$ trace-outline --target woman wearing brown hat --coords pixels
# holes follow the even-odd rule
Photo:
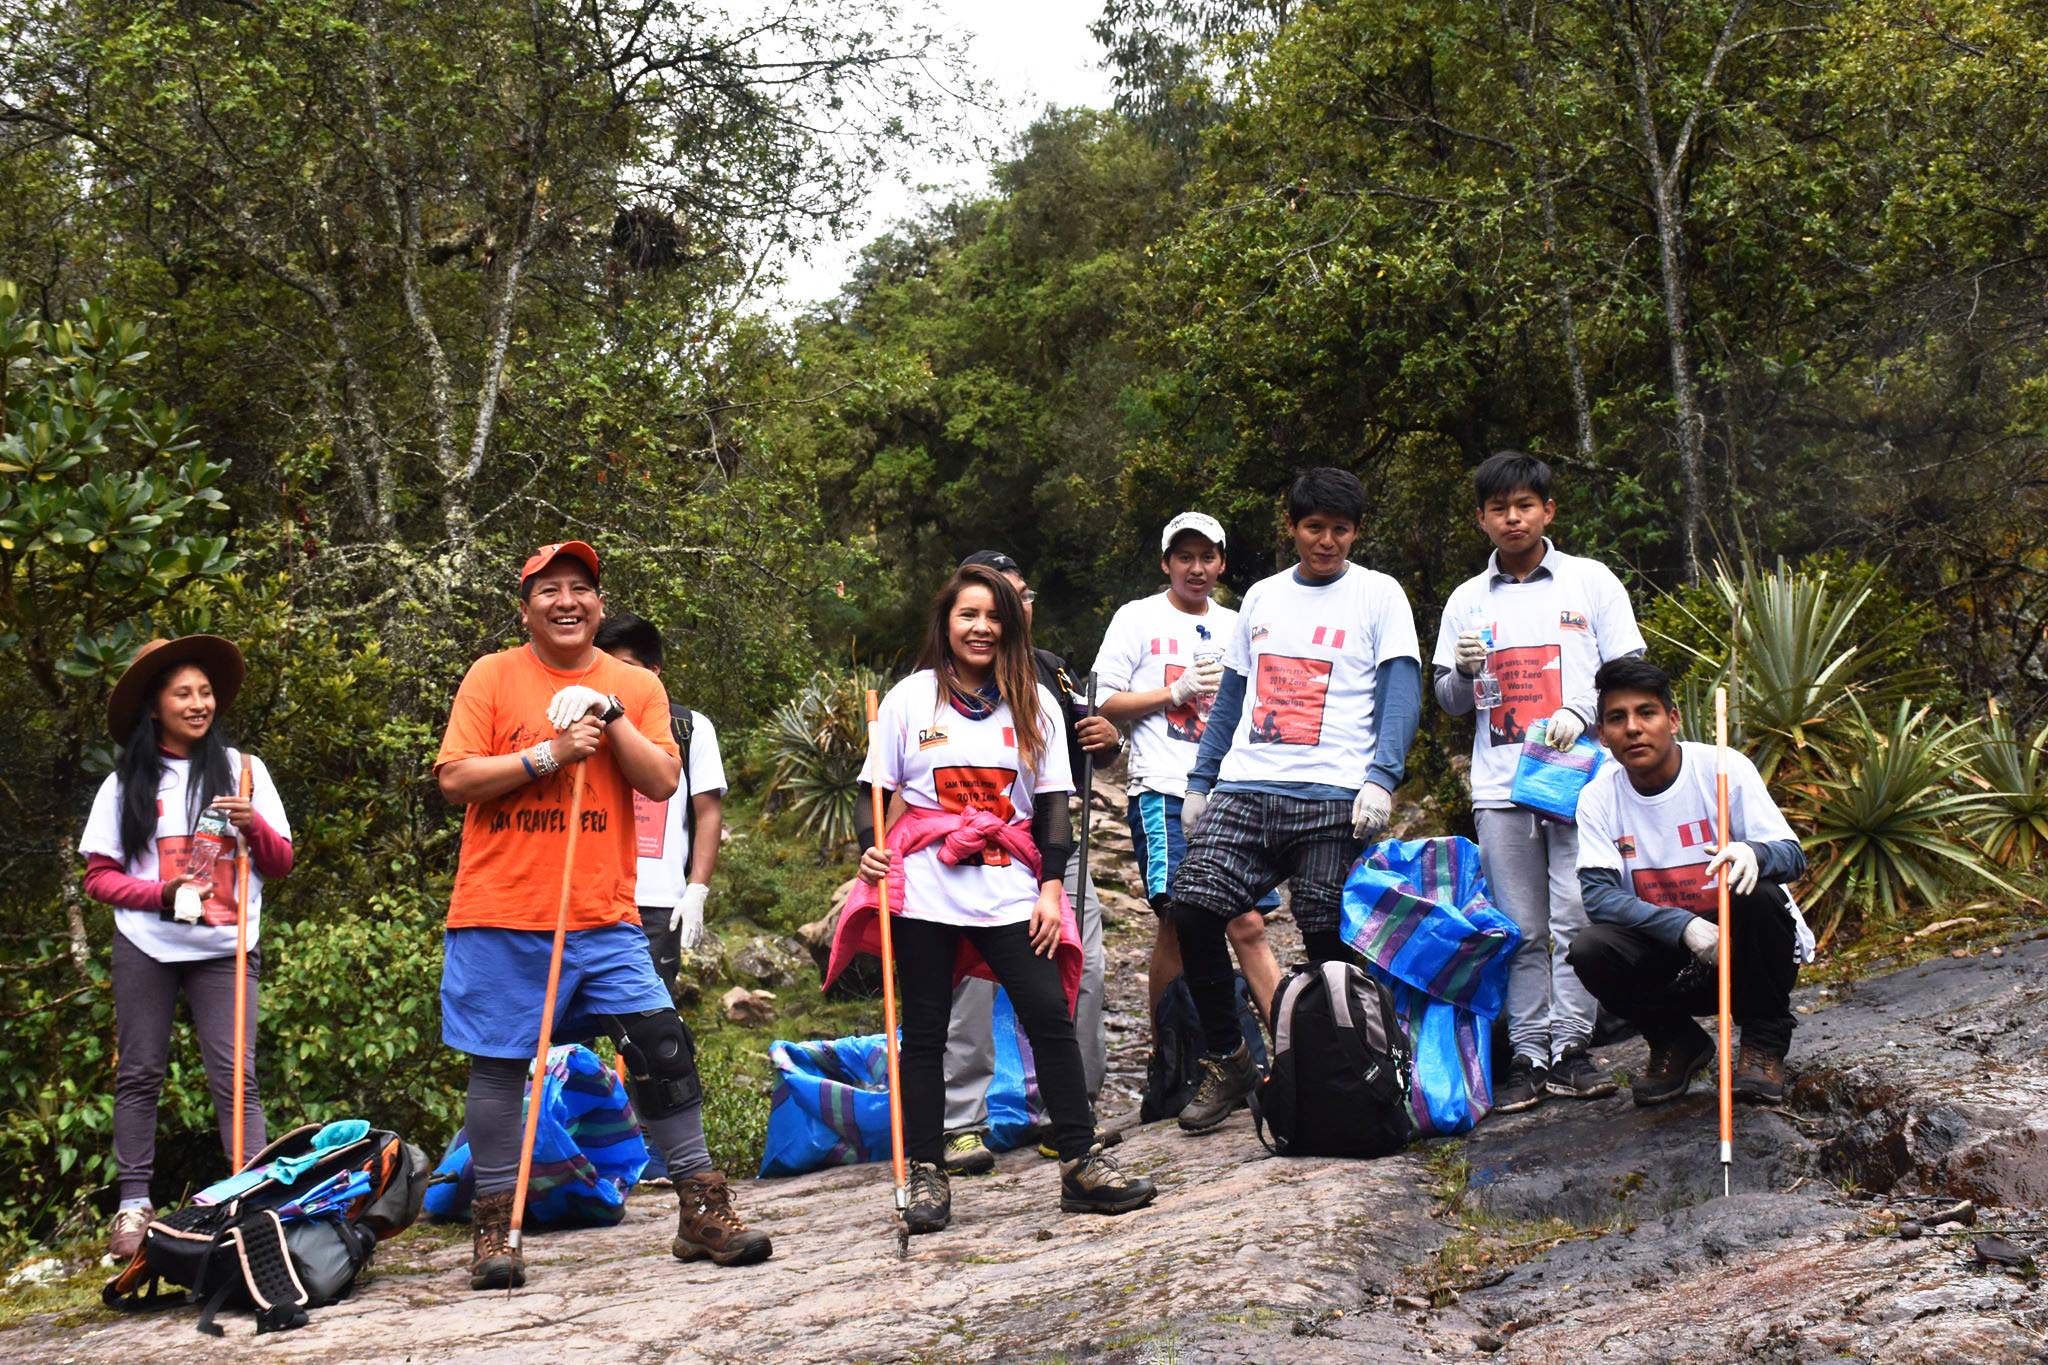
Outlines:
[[[247,901],[248,974],[244,1080],[245,1149],[258,1152],[267,1141],[254,1072],[259,962],[256,948],[263,881],[289,872],[293,857],[286,815],[262,761],[250,757],[251,797],[237,796],[242,755],[226,745],[217,722],[240,688],[246,668],[237,646],[220,636],[198,635],[144,644],[108,699],[109,732],[122,747],[116,771],[101,785],[79,847],[87,859],[85,891],[115,908],[112,979],[117,1019],[118,1064],[113,1122],[119,1201],[109,1251],[121,1260],[133,1255],[149,1222],[157,1111],[177,996],[184,992],[194,1023],[225,1150],[232,1140],[236,916],[233,838],[223,839],[208,866],[209,843],[194,857],[194,831],[206,834],[207,814],[216,811],[249,846],[251,868]]]

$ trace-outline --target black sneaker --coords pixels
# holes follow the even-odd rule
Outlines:
[[[950,1187],[946,1171],[938,1164],[912,1161],[908,1171],[908,1206],[905,1213],[905,1223],[912,1234],[932,1233],[944,1229],[950,1221]]]
[[[982,1174],[993,1170],[996,1156],[987,1146],[983,1134],[976,1130],[964,1130],[948,1137],[944,1151],[943,1166],[948,1175],[968,1176]]]
[[[1064,1212],[1090,1212],[1114,1215],[1131,1211],[1150,1203],[1156,1196],[1156,1188],[1151,1180],[1123,1172],[1117,1162],[1098,1143],[1085,1157],[1061,1164],[1061,1207]]]
[[[1205,1055],[1200,1060],[1201,1074],[1194,1092],[1178,1117],[1179,1126],[1184,1132],[1199,1133],[1215,1128],[1246,1101],[1257,1080],[1257,1070],[1247,1044],[1240,1042],[1236,1051],[1226,1056]]]
[[[1669,1102],[1685,1094],[1693,1077],[1713,1059],[1715,1052],[1714,1040],[1696,1024],[1689,1024],[1690,1031],[1670,1040],[1651,1039],[1649,1061],[1644,1074],[1632,1083],[1631,1092],[1634,1103],[1640,1108]]]
[[[1568,1049],[1547,1072],[1546,1087],[1549,1094],[1584,1100],[1589,1100],[1614,1095],[1619,1087],[1609,1073],[1597,1068],[1584,1045]]]
[[[1494,1113],[1515,1113],[1530,1110],[1540,1105],[1546,1091],[1548,1070],[1520,1056],[1515,1056],[1506,1080],[1495,1089],[1493,1109]]]

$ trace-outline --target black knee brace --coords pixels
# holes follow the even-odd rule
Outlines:
[[[642,1118],[659,1119],[678,1112],[701,1100],[701,1086],[694,1058],[694,1045],[686,1026],[674,1009],[610,1016],[608,1021],[628,1069],[628,1089],[637,1110]]]

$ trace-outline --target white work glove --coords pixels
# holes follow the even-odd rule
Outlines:
[[[1468,678],[1476,677],[1484,668],[1489,652],[1483,640],[1481,633],[1475,630],[1461,633],[1456,640],[1454,658],[1457,671]]]
[[[1682,930],[1682,940],[1684,945],[1702,965],[1712,967],[1717,963],[1719,940],[1719,931],[1715,924],[1699,916],[1693,916]]]
[[[1584,732],[1585,724],[1579,715],[1569,708],[1560,708],[1547,722],[1545,733],[1546,742],[1557,751],[1569,751]]]
[[[679,946],[684,952],[694,951],[703,938],[705,904],[708,898],[709,888],[707,884],[689,883],[685,887],[681,900],[674,908],[669,931],[679,933]]]
[[[1369,839],[1387,827],[1391,810],[1391,794],[1384,788],[1370,781],[1362,785],[1354,801],[1352,816],[1352,835],[1354,839]]]
[[[1747,895],[1753,891],[1759,880],[1758,860],[1754,848],[1744,842],[1731,841],[1726,848],[1717,852],[1706,866],[1705,874],[1710,881],[1718,872],[1727,877],[1727,885],[1733,895]]]
[[[1191,841],[1208,802],[1208,793],[1189,790],[1184,796],[1180,814],[1180,820],[1184,839]]]
[[[550,723],[559,733],[593,710],[602,711],[610,704],[607,695],[587,686],[573,684],[558,691],[550,701],[547,714]]]
[[[1184,670],[1169,687],[1170,705],[1174,707],[1183,706],[1196,696],[1214,696],[1220,688],[1224,669],[1220,659],[1205,659]]]

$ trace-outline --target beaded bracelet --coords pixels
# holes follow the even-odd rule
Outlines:
[[[560,764],[553,754],[552,747],[548,742],[541,742],[526,752],[540,776],[545,777],[559,770]]]

